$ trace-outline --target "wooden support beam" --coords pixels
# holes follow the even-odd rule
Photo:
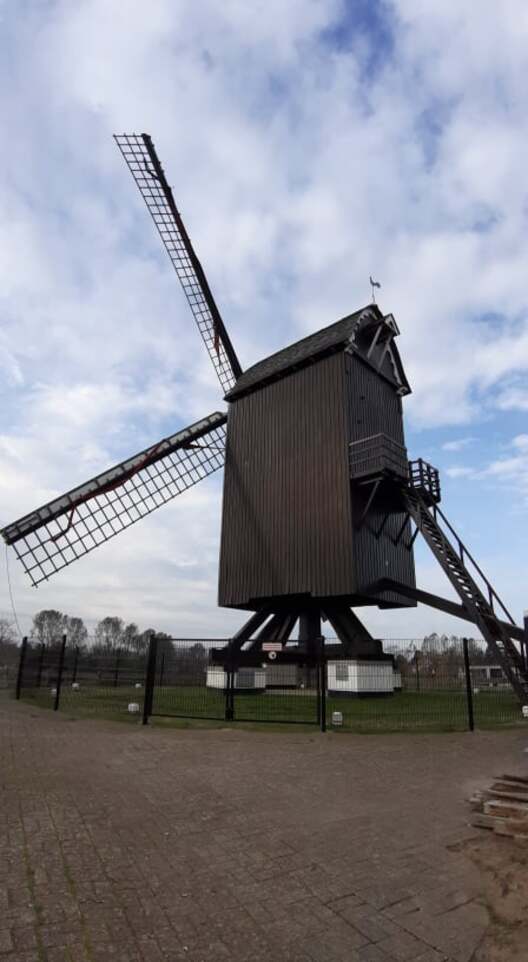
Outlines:
[[[358,523],[356,527],[360,529],[369,511],[381,482],[381,479],[377,479],[374,483],[371,491],[368,498],[364,509]]]
[[[389,517],[389,513],[387,512],[384,517],[382,522],[378,530],[375,534],[376,540],[380,540],[379,539],[384,529],[386,524]]]
[[[407,512],[403,523],[400,528],[396,537],[393,541],[394,546],[398,545],[406,529],[408,523],[410,519],[409,513]]]
[[[429,606],[466,621],[474,622],[473,616],[460,604],[422,590],[404,584],[389,578],[384,578],[369,588],[369,594],[387,591],[393,591],[418,602]],[[512,639],[522,641],[525,637],[523,628],[501,621],[501,625],[509,634]]]
[[[267,620],[272,613],[270,607],[264,607],[253,614],[247,622],[240,628],[238,632],[233,635],[229,644],[229,647],[232,652],[239,652],[244,643],[250,639],[252,634]]]
[[[270,620],[261,629],[250,644],[249,649],[251,651],[259,650],[263,641],[279,641],[285,643],[291,634],[298,618],[298,611],[294,611],[287,612],[283,611],[274,614]]]
[[[278,633],[278,640],[286,643],[290,637],[292,632],[299,617],[298,612],[294,610],[294,611],[287,614],[284,617]]]
[[[374,651],[382,653],[381,643],[372,637],[364,625],[349,607],[341,606],[327,602],[324,606],[323,611],[333,628],[343,647],[344,656],[355,657],[362,646],[369,646]]]
[[[411,550],[417,537],[420,530],[418,526],[417,525],[408,545],[407,546],[408,550]]]
[[[321,614],[319,608],[314,607],[301,612],[299,622],[299,647],[303,646],[307,652],[311,657],[315,657],[317,653],[317,645],[321,636]]]

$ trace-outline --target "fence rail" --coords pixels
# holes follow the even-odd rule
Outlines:
[[[446,642],[383,640],[384,656],[371,660],[337,657],[330,640],[317,639],[311,650],[317,653],[303,656],[289,645],[278,652],[259,651],[257,656],[243,652],[235,659],[229,656],[228,639],[172,639],[151,636],[149,651],[133,652],[122,649],[104,652],[70,645],[65,635],[48,646],[25,638],[21,646],[15,686],[16,697],[71,714],[126,718],[147,723],[151,717],[205,720],[212,723],[232,722],[290,724],[338,728],[355,732],[458,730],[523,724],[522,709],[500,667],[490,661],[483,643],[466,639]]]

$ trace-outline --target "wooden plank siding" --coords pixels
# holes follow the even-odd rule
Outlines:
[[[225,606],[256,607],[259,600],[306,594],[318,597],[353,594],[356,590],[348,457],[347,397],[344,353],[339,352],[229,404],[219,582],[219,604]]]
[[[405,444],[403,423],[402,402],[392,385],[380,376],[357,355],[346,355],[345,363],[347,386],[349,440],[354,441],[383,432],[401,445]],[[396,513],[390,515],[380,536],[376,537],[384,518],[384,511],[381,504],[375,500],[362,527],[354,531],[355,562],[358,594],[365,593],[368,586],[379,579],[387,576],[387,571],[395,572],[389,576],[415,588],[415,572],[413,551],[407,548],[411,535],[409,523],[399,544],[395,546],[392,539],[396,539],[404,519],[404,514]],[[352,485],[352,515],[356,525],[361,517],[368,492],[367,488]],[[409,605],[409,600],[388,592],[379,597],[386,603]]]
[[[258,609],[264,602],[302,595],[317,598],[339,598],[352,605],[370,603],[366,597],[368,586],[387,576],[415,587],[413,551],[408,549],[410,525],[397,547],[393,543],[405,517],[399,513],[392,514],[377,538],[384,515],[381,503],[375,501],[363,525],[358,527],[369,489],[350,481],[348,443],[382,433],[404,446],[402,403],[395,385],[358,356],[339,351],[235,399],[229,404],[219,578],[219,605]],[[387,593],[372,598],[372,604],[414,605],[407,598]]]
[[[351,355],[346,354],[345,365],[347,385],[348,424],[349,440],[353,442],[380,433],[384,433],[401,445],[405,445],[401,399],[397,394],[394,386],[387,380],[379,376],[374,369],[357,354]]]

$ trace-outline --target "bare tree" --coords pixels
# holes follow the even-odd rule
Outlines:
[[[148,628],[139,635],[138,644],[138,654],[143,654],[147,652],[149,646],[150,638],[154,635],[156,635],[156,631],[152,628]]]
[[[98,649],[107,653],[117,650],[123,646],[124,628],[124,624],[121,618],[108,616],[100,620],[95,630],[95,644],[94,649]]]
[[[5,645],[16,645],[16,633],[13,624],[6,618],[0,616],[0,646]]]
[[[6,618],[1,617],[0,620],[0,688],[9,686],[10,674],[12,671],[14,677],[19,656],[15,630],[13,624]]]
[[[135,654],[139,653],[141,641],[140,643],[141,636],[137,625],[133,623],[128,623],[123,630],[122,646],[131,653]]]
[[[62,612],[52,609],[39,611],[33,618],[33,632],[39,643],[43,643],[49,647],[60,643],[62,634],[65,632],[67,618]]]
[[[86,646],[88,636],[88,632],[82,618],[76,617],[64,616],[64,630],[66,631],[68,638],[68,646],[82,648]]]
[[[158,653],[163,653],[168,662],[172,661],[175,649],[171,636],[164,632],[156,632],[157,644]],[[192,647],[202,649],[202,646],[198,644],[197,646]]]

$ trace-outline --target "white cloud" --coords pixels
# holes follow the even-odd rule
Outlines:
[[[474,473],[476,478],[495,483],[518,496],[528,508],[528,435],[522,434],[513,438],[510,443],[509,450],[505,455],[493,460],[483,469]]]
[[[470,477],[475,476],[475,471],[473,468],[462,466],[454,466],[452,467],[448,467],[445,472],[449,477],[454,479],[459,478]]]
[[[464,438],[455,439],[451,441],[442,444],[442,449],[449,452],[458,452],[462,450],[474,442],[477,439],[473,437],[462,437]]]
[[[21,368],[18,362],[8,349],[3,347],[0,343],[0,371],[7,377],[7,383],[11,386],[22,385],[24,380]]]
[[[498,408],[504,411],[518,410],[521,411],[528,411],[528,386],[520,385],[507,387],[500,392],[496,400],[496,404]]]
[[[528,504],[528,435],[522,434],[511,439],[504,447],[505,453],[483,466],[451,466],[445,469],[446,475],[453,479],[469,479],[496,483],[507,486],[511,490],[515,492]]]

